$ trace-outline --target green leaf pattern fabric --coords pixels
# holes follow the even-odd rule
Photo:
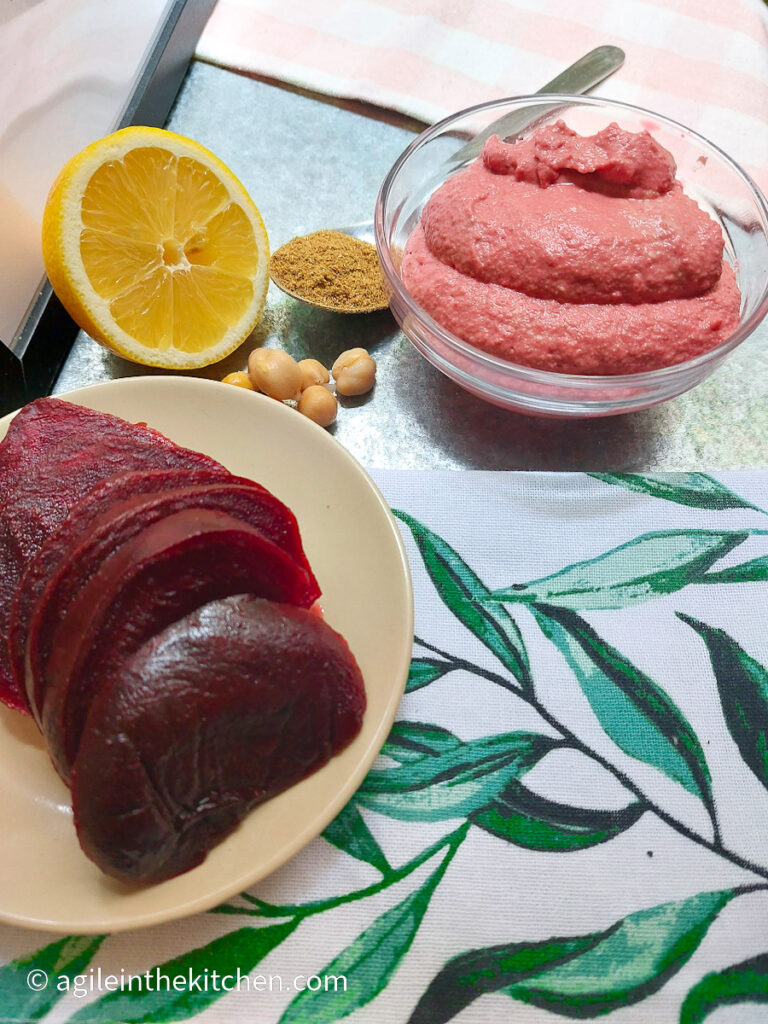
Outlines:
[[[282,870],[207,914],[141,931],[103,936],[48,936],[0,925],[0,1023],[106,1024],[195,1020],[210,1024],[249,1019],[262,1024],[444,1024],[512,1024],[564,1019],[696,1024],[727,1009],[742,1024],[768,1020],[768,474],[560,474],[379,472],[375,477],[397,517],[411,563],[416,601],[414,653],[404,697],[389,738],[357,793],[327,829]],[[97,979],[122,973],[168,976],[168,987],[106,991]],[[253,987],[233,991],[212,985],[213,976],[244,977]],[[49,983],[38,991],[27,980],[42,971]]]

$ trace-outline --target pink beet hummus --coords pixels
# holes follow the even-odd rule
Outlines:
[[[470,344],[513,363],[564,373],[608,375],[647,371],[691,359],[718,345],[734,331],[739,321],[740,295],[732,268],[723,262],[723,236],[717,223],[681,190],[672,155],[647,133],[629,133],[612,124],[592,137],[581,137],[559,121],[514,144],[505,144],[496,136],[489,139],[479,160],[448,180],[433,194],[405,248],[401,278],[415,299],[439,323]]]

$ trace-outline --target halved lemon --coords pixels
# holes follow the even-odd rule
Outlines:
[[[50,190],[44,211],[42,239],[44,264],[54,291],[77,324],[91,336],[121,356],[145,365],[184,369],[202,367],[228,356],[251,333],[261,314],[268,286],[268,240],[261,216],[243,185],[213,153],[191,140],[161,129],[131,126],[96,141],[74,156],[64,167]]]

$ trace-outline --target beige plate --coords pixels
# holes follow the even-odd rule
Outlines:
[[[55,774],[32,720],[3,707],[0,716],[0,809],[3,837],[0,846],[0,920],[27,927],[73,933],[115,931],[158,923],[211,908],[276,870],[320,832],[341,809],[357,788],[389,732],[407,677],[413,633],[413,605],[409,568],[397,526],[379,491],[354,459],[320,427],[274,400],[227,385],[188,377],[127,378],[73,392],[66,399],[134,421],[145,421],[178,443],[217,458],[236,474],[255,478],[288,504],[297,516],[305,548],[323,591],[321,602],[328,622],[345,636],[362,669],[369,701],[361,733],[352,745],[316,774],[253,811],[232,836],[212,851],[200,867],[167,882],[149,887],[130,887],[105,877],[80,851],[74,830],[68,791]],[[0,439],[5,435],[11,416],[0,419]]]

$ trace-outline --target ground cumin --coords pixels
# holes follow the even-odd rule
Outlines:
[[[274,253],[270,260],[269,269],[270,275],[278,286],[297,297],[339,312],[369,312],[387,307],[388,300],[383,287],[381,271],[375,247],[354,237],[330,230],[323,230],[304,236],[296,237]]]

